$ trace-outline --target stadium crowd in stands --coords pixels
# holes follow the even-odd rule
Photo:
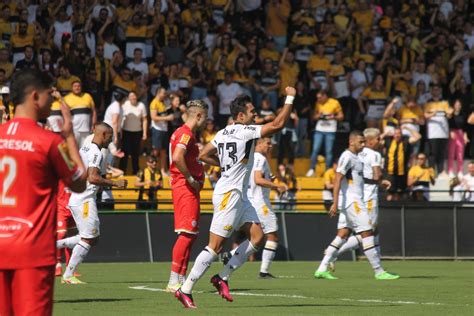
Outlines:
[[[400,1],[336,0],[83,0],[3,0],[0,9],[0,85],[2,122],[11,119],[14,110],[9,98],[9,83],[15,70],[36,67],[52,77],[74,116],[75,135],[80,144],[90,132],[95,122],[103,120],[109,108],[113,127],[116,157],[121,158],[120,167],[125,170],[130,155],[134,175],[139,171],[138,158],[143,153],[157,156],[162,175],[167,176],[167,155],[169,135],[183,123],[186,101],[199,98],[209,104],[209,121],[201,139],[202,144],[210,141],[218,128],[224,127],[229,122],[231,101],[241,93],[251,96],[259,113],[258,123],[271,121],[281,105],[285,86],[297,87],[294,112],[283,131],[273,139],[278,164],[288,161],[289,173],[296,158],[311,158],[311,164],[306,176],[314,176],[318,154],[324,154],[326,168],[330,169],[337,156],[335,147],[336,137],[346,137],[349,130],[377,126],[385,143],[383,154],[386,172],[398,179],[392,195],[408,187],[419,188],[448,175],[469,191],[472,181],[468,172],[464,177],[463,161],[474,158],[474,106],[472,77],[474,73],[474,3],[464,0],[404,0]],[[219,171],[211,167],[210,179],[215,181]],[[51,115],[60,115],[58,102]]]

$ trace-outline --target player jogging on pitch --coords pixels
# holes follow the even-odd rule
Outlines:
[[[166,289],[170,292],[174,292],[181,286],[184,281],[186,274],[192,246],[196,240],[199,229],[200,205],[200,197],[199,193],[203,185],[204,179],[204,170],[202,164],[198,161],[199,151],[194,133],[204,128],[207,120],[208,106],[203,100],[192,100],[187,102],[187,118],[186,123],[176,130],[171,137],[170,142],[170,172],[173,204],[174,208],[174,221],[175,231],[178,235],[177,239],[173,248],[172,257],[172,264],[169,282]]]
[[[336,237],[327,248],[323,259],[314,276],[321,279],[337,279],[328,270],[328,266],[330,262],[337,258],[340,249],[346,242],[351,230],[360,235],[362,242],[363,251],[375,272],[375,278],[379,280],[384,280],[399,279],[398,275],[392,274],[385,271],[381,265],[380,256],[376,248],[374,237],[373,229],[364,199],[364,191],[363,164],[358,155],[362,150],[365,144],[364,137],[360,131],[352,131],[349,136],[349,148],[343,152],[339,159],[337,167],[333,192],[334,200],[329,213],[331,217],[335,217],[339,209],[338,231]]]
[[[15,105],[15,118],[0,126],[0,180],[2,184],[0,198],[0,315],[51,315],[53,304],[54,273],[56,261],[56,250],[54,246],[56,238],[56,194],[60,178],[73,192],[82,192],[86,187],[86,175],[77,148],[72,128],[72,119],[69,109],[63,105],[61,109],[64,120],[61,133],[64,138],[39,126],[37,121],[47,119],[51,111],[52,95],[53,91],[51,78],[38,70],[29,69],[14,73],[10,87],[12,100]]]
[[[259,274],[260,278],[275,278],[269,272],[269,268],[275,256],[278,245],[278,221],[271,204],[270,199],[270,190],[273,189],[281,193],[287,192],[288,188],[286,184],[276,184],[271,181],[271,177],[270,166],[267,160],[267,156],[271,153],[272,146],[270,137],[265,137],[258,140],[255,149],[254,162],[250,178],[250,184],[248,192],[248,197],[258,216],[266,240],[262,256],[262,260]]]
[[[96,203],[96,195],[100,186],[114,186],[120,188],[126,188],[128,182],[124,179],[114,180],[109,180],[102,177],[101,174],[105,174],[102,161],[104,158],[101,149],[107,147],[112,140],[113,131],[111,126],[103,122],[95,124],[94,135],[92,143],[84,145],[80,150],[80,154],[83,162],[87,169],[87,189],[82,193],[72,193],[69,203],[69,207],[76,222],[79,233],[78,235],[57,241],[57,248],[63,248],[67,247],[73,249],[71,258],[62,278],[62,283],[73,284],[80,284],[84,283],[73,275],[79,265],[86,257],[91,247],[97,244],[100,233],[99,228],[100,223]]]
[[[230,105],[231,114],[235,123],[227,126],[218,132],[214,139],[204,147],[200,155],[200,159],[207,164],[221,167],[221,177],[217,183],[213,195],[214,214],[212,219],[208,246],[199,254],[188,277],[181,288],[175,292],[176,296],[186,308],[196,308],[192,296],[192,290],[197,281],[201,278],[221,251],[224,243],[231,235],[234,230],[243,230],[250,239],[240,244],[235,254],[224,267],[222,271],[211,278],[211,282],[217,289],[220,295],[228,301],[233,301],[227,282],[232,273],[247,261],[248,256],[254,253],[263,245],[264,235],[255,210],[248,200],[247,195],[250,174],[253,166],[254,150],[254,140],[272,135],[283,129],[290,115],[296,90],[290,86],[285,89],[287,95],[284,106],[274,121],[263,125],[253,125],[256,114],[254,106],[248,96],[238,96]]]
[[[365,140],[365,146],[361,152],[357,155],[363,164],[364,192],[364,201],[366,205],[370,220],[371,225],[373,226],[374,238],[376,249],[380,257],[381,255],[379,240],[378,223],[379,204],[378,195],[379,186],[382,186],[389,190],[391,183],[387,180],[382,180],[382,159],[381,155],[378,151],[380,146],[380,130],[376,128],[366,128],[363,133]],[[339,249],[338,255],[350,250],[357,249],[362,241],[360,235],[353,235],[348,238],[346,243]]]

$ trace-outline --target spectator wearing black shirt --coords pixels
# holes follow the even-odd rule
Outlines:
[[[16,71],[26,69],[33,69],[38,68],[38,66],[34,58],[34,50],[32,46],[28,45],[26,46],[25,47],[24,54],[24,58],[20,60],[16,63]]]
[[[298,116],[298,121],[296,127],[296,131],[297,141],[295,153],[297,157],[302,157],[307,155],[305,144],[305,142],[308,137],[308,129],[310,118],[311,108],[310,103],[306,94],[304,83],[300,80],[296,85],[297,94],[296,94],[294,102],[294,107],[296,111],[296,115]]]
[[[454,110],[453,115],[448,121],[450,134],[449,140],[448,155],[448,172],[451,178],[456,175],[462,176],[463,172],[463,164],[464,152],[465,146],[468,141],[468,138],[465,129],[467,121],[467,115],[463,110],[461,100],[457,99],[453,105]],[[454,160],[456,160],[458,165],[454,168]]]

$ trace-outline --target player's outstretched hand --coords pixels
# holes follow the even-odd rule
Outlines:
[[[389,190],[391,187],[391,182],[388,180],[382,180],[381,183],[382,187],[383,187],[387,190]]]
[[[296,89],[293,87],[288,86],[288,87],[285,88],[285,92],[287,96],[294,96],[292,97],[296,96]]]
[[[72,115],[68,106],[63,102],[62,104],[61,102],[61,108],[60,108],[63,119],[61,130],[62,135],[66,138],[71,135],[73,134]]]
[[[280,194],[286,192],[288,190],[288,186],[284,183],[279,185],[278,184],[277,190]]]
[[[120,179],[115,181],[115,186],[121,189],[125,189],[127,187],[128,181],[125,179]]]
[[[330,208],[329,213],[329,215],[331,218],[336,216],[337,214],[337,205],[333,203]]]

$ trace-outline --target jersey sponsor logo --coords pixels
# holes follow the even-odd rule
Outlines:
[[[5,139],[0,139],[0,149],[5,149],[23,151],[34,152],[33,143],[32,141],[21,140]]]
[[[232,231],[233,227],[232,225],[228,224],[229,225],[226,225],[222,228],[226,231]]]
[[[256,131],[256,127],[252,126],[245,126],[244,129],[255,131]]]
[[[70,156],[68,147],[66,143],[64,142],[63,142],[58,145],[58,149],[69,170],[73,170],[76,165],[74,161],[73,162]]]
[[[190,135],[186,134],[184,134],[181,136],[180,143],[182,143],[186,145],[188,144],[190,139]]]
[[[22,218],[14,217],[3,217],[5,218],[0,218],[0,238],[7,238],[12,237],[27,229],[31,229],[33,227],[33,223],[29,221]]]

